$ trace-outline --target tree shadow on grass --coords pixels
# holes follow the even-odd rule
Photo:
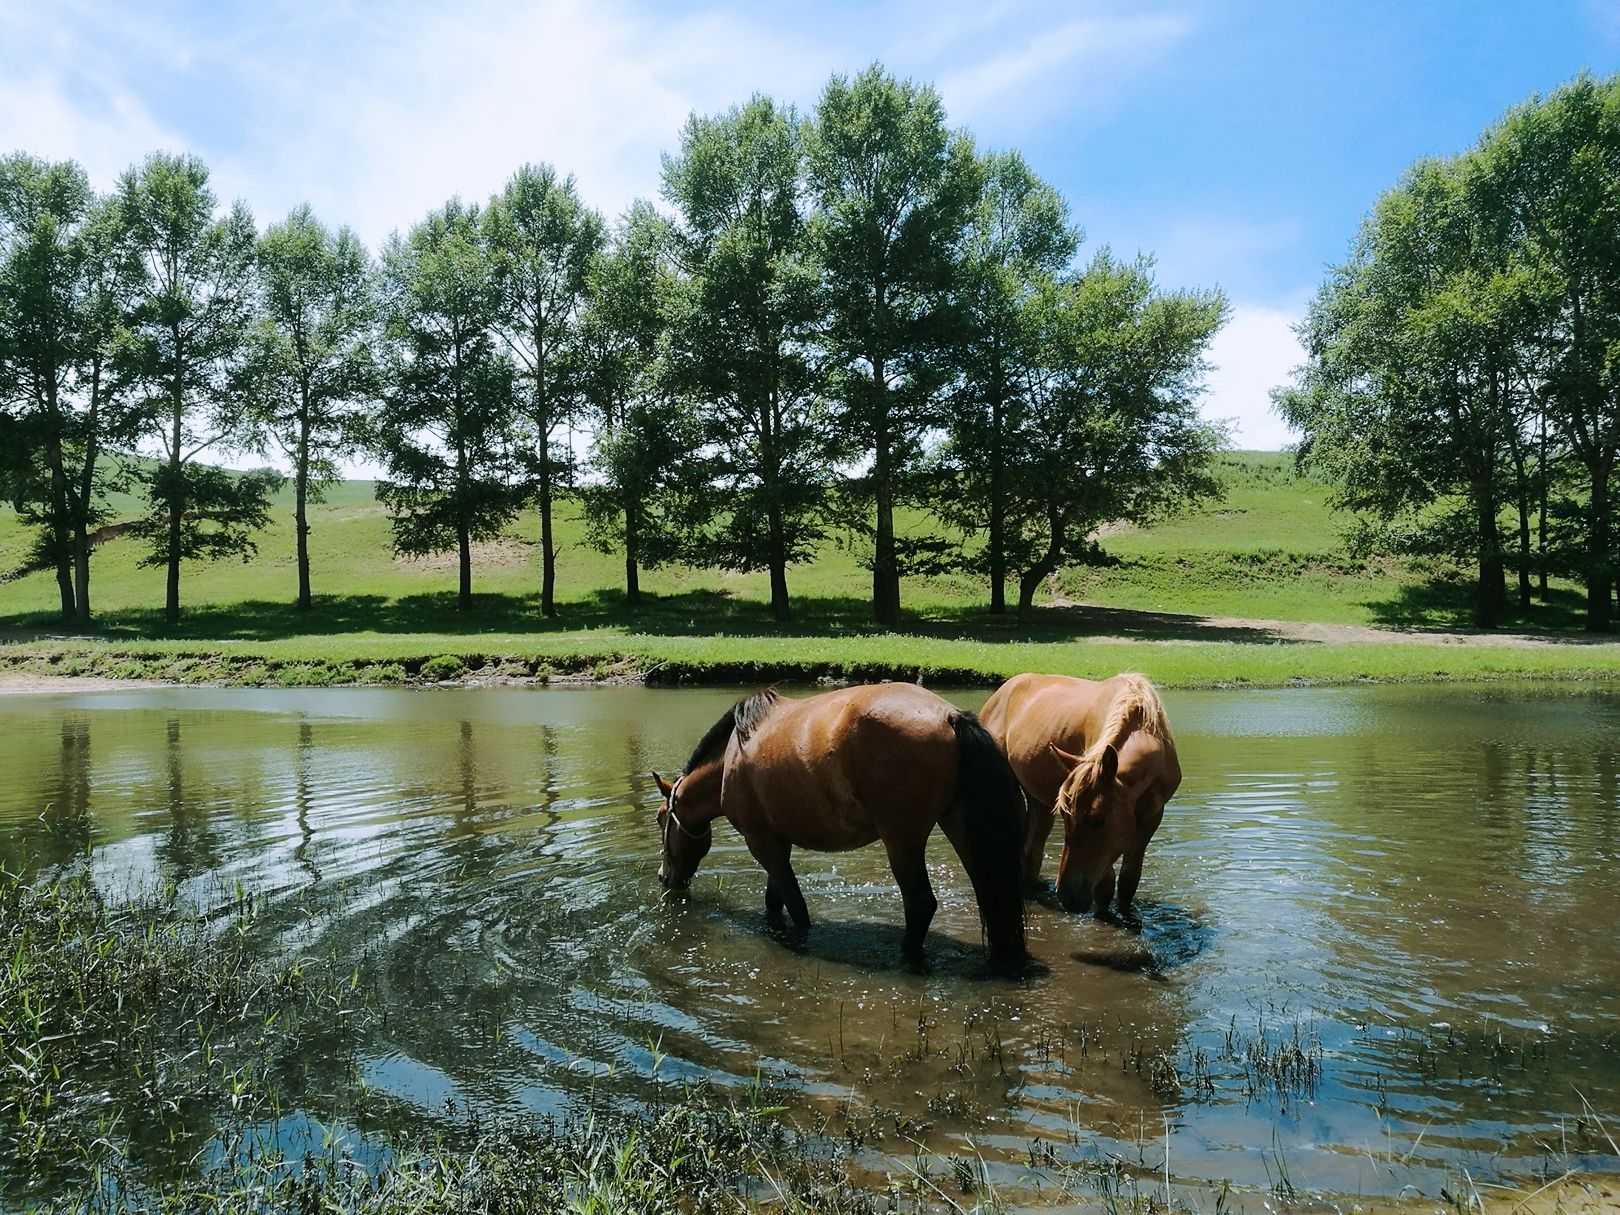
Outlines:
[[[168,626],[160,610],[128,610],[103,613],[94,633],[110,641],[138,639],[272,641],[311,636],[441,634],[475,640],[486,634],[526,634],[538,637],[601,630],[670,637],[856,637],[891,633],[871,621],[869,601],[855,596],[797,597],[791,620],[777,623],[764,602],[721,589],[703,588],[668,594],[644,593],[641,604],[631,607],[620,590],[599,589],[560,603],[557,617],[541,615],[537,596],[501,593],[476,595],[471,610],[459,610],[454,592],[435,592],[393,597],[365,594],[316,596],[312,610],[301,613],[286,601],[256,600],[188,607],[177,626]],[[1038,607],[1031,622],[1021,624],[1015,615],[995,616],[983,608],[936,603],[906,612],[900,634],[936,639],[993,642],[1062,642],[1094,637],[1262,643],[1297,643],[1262,626],[1220,624],[1199,616],[1073,605]],[[0,621],[20,634],[61,636],[62,626],[46,614]]]
[[[1473,623],[1473,584],[1449,579],[1435,578],[1402,586],[1394,598],[1366,603],[1376,626],[1415,633],[1456,632],[1488,636],[1493,633],[1520,632],[1543,634],[1546,641],[1583,644],[1613,640],[1609,635],[1584,633],[1585,597],[1580,591],[1566,587],[1550,587],[1547,602],[1535,601],[1528,609],[1519,605],[1517,585],[1509,584],[1508,599],[1495,629],[1477,629]]]

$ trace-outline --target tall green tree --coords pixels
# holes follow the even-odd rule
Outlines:
[[[87,178],[76,162],[49,164],[23,153],[0,160],[0,401],[12,412],[14,456],[10,481],[18,511],[42,527],[42,553],[55,567],[64,620],[78,616],[73,582],[67,462],[73,424],[71,396],[76,376],[82,260],[76,237],[93,201]]]
[[[556,546],[553,529],[553,508],[558,489],[574,465],[572,449],[558,441],[558,431],[580,412],[579,327],[590,267],[604,240],[603,219],[580,201],[572,175],[561,180],[550,165],[524,165],[484,211],[485,234],[499,300],[494,326],[515,362],[521,382],[520,397],[533,433],[534,482],[540,517],[542,569],[541,608],[546,617],[555,615]]]
[[[1505,602],[1501,510],[1517,496],[1513,478],[1524,473],[1521,437],[1530,399],[1522,390],[1521,335],[1531,286],[1509,257],[1493,210],[1480,190],[1474,157],[1420,162],[1380,201],[1365,224],[1351,259],[1325,282],[1300,330],[1309,356],[1295,387],[1276,396],[1281,413],[1303,436],[1300,459],[1335,482],[1337,504],[1388,521],[1454,500],[1465,504],[1467,527],[1429,530],[1459,538],[1477,565],[1474,622],[1483,628],[1494,625]]]
[[[1027,621],[1039,586],[1067,560],[1089,556],[1089,535],[1102,523],[1119,520],[1145,522],[1220,492],[1211,466],[1226,437],[1221,427],[1201,420],[1196,407],[1206,369],[1205,351],[1226,317],[1227,303],[1219,291],[1160,292],[1153,283],[1150,261],[1119,262],[1104,250],[1082,271],[1049,284],[1030,305],[1036,352],[1026,388],[1027,402],[1010,437],[1007,475],[1007,560],[1019,579],[1018,617]]]
[[[382,303],[385,326],[385,391],[376,429],[376,442],[388,475],[377,483],[376,495],[390,510],[396,552],[418,554],[454,549],[458,556],[458,608],[472,608],[471,543],[494,538],[521,508],[525,490],[515,446],[517,434],[516,370],[499,347],[493,329],[502,304],[478,209],[453,199],[402,236],[391,237],[382,254]]]
[[[954,457],[948,496],[935,508],[968,531],[984,531],[983,570],[990,582],[990,612],[1000,614],[1006,611],[1008,480],[1008,458],[1028,405],[1028,387],[1039,372],[1040,347],[1030,311],[1073,261],[1081,238],[1059,193],[1032,171],[1017,151],[988,154],[981,159],[983,186],[966,227],[953,297],[955,317],[954,341],[960,376],[947,401],[945,420]]]
[[[289,461],[293,471],[298,610],[312,607],[308,509],[339,476],[339,460],[357,450],[363,440],[363,408],[379,391],[378,365],[373,353],[376,313],[371,262],[359,238],[346,227],[334,233],[318,222],[307,203],[294,209],[285,221],[271,226],[258,241],[259,319],[251,331],[247,358],[242,368],[243,390],[261,449],[273,446]]]
[[[90,532],[102,518],[106,444],[117,437],[122,418],[115,407],[121,396],[112,356],[129,288],[120,255],[117,207],[95,197],[81,168],[73,162],[51,164],[22,153],[0,160],[0,407],[12,415],[7,447],[10,493],[22,515],[41,526],[37,557],[55,567],[64,618],[90,622]]]
[[[664,195],[680,215],[675,242],[687,290],[674,326],[672,370],[680,389],[705,402],[709,446],[722,510],[708,557],[728,569],[769,571],[773,618],[790,619],[787,567],[810,557],[823,535],[830,489],[845,446],[831,416],[829,367],[816,342],[820,319],[819,273],[810,250],[805,203],[803,126],[794,111],[758,94],[746,105],[712,117],[691,116],[682,132],[680,154],[663,159]]]
[[[841,430],[858,446],[868,464],[861,484],[873,503],[873,616],[878,623],[896,627],[900,617],[900,560],[893,513],[922,450],[926,430],[937,418],[938,393],[952,380],[954,356],[946,339],[949,297],[958,242],[979,191],[979,166],[967,135],[949,131],[938,94],[930,87],[897,80],[876,63],[853,79],[836,75],[825,88],[807,136],[810,191],[816,208],[810,226],[824,289],[823,343],[836,368]]]
[[[1540,400],[1571,455],[1585,472],[1585,528],[1586,628],[1597,632],[1611,629],[1616,568],[1615,469],[1620,457],[1620,76],[1601,81],[1585,74],[1545,98],[1533,98],[1485,135],[1477,155],[1480,179],[1504,226],[1510,261],[1533,285],[1537,308],[1522,334],[1542,365]]]
[[[245,415],[231,388],[254,316],[256,227],[245,205],[239,202],[221,214],[204,164],[199,158],[158,153],[122,175],[117,192],[127,250],[137,281],[126,344],[133,376],[141,388],[146,436],[161,452],[159,464],[142,474],[152,512],[135,530],[151,544],[144,562],[167,569],[165,615],[171,625],[179,620],[181,562],[252,553],[252,532],[268,518],[268,500],[281,478],[267,471],[229,477],[198,460],[204,453],[245,442]]]
[[[589,542],[600,551],[624,553],[626,604],[641,604],[640,570],[690,556],[693,539],[711,510],[709,463],[703,456],[705,428],[692,398],[675,390],[667,371],[670,322],[679,288],[670,257],[671,227],[649,202],[637,201],[623,216],[609,245],[594,259],[581,326],[582,382],[594,425],[590,477],[580,488]]]

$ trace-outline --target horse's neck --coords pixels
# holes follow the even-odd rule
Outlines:
[[[685,775],[680,799],[684,806],[683,817],[689,827],[713,821],[723,812],[721,796],[723,781],[724,753],[706,761]]]

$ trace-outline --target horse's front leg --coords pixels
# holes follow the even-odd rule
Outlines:
[[[1041,871],[1046,845],[1055,821],[1055,811],[1053,807],[1026,795],[1025,837],[1023,863],[1024,890],[1028,896],[1039,892]]]
[[[1121,860],[1118,888],[1118,911],[1123,916],[1129,915],[1140,882],[1145,852],[1163,817],[1164,806],[1162,802],[1147,802],[1146,798],[1137,808],[1137,828],[1134,842]]]
[[[745,841],[751,853],[767,873],[767,885],[765,894],[767,917],[774,923],[780,922],[784,907],[798,929],[804,930],[810,926],[810,917],[795,873],[791,865],[791,843],[772,833],[745,833]]]
[[[891,869],[901,892],[906,920],[903,950],[908,957],[915,958],[922,955],[927,930],[937,910],[937,903],[926,868],[926,842],[885,841]]]

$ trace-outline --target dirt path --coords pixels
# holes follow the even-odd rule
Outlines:
[[[1093,640],[1152,640],[1272,642],[1448,644],[1524,648],[1578,645],[1620,645],[1620,637],[1561,633],[1514,633],[1479,630],[1404,630],[1355,625],[1141,611],[1097,606],[1056,596],[1048,601],[1051,607],[1072,614],[1078,630]]]
[[[172,686],[158,681],[117,679],[88,676],[71,676],[43,675],[26,672],[0,670],[0,695],[63,694],[86,692],[119,691]]]

